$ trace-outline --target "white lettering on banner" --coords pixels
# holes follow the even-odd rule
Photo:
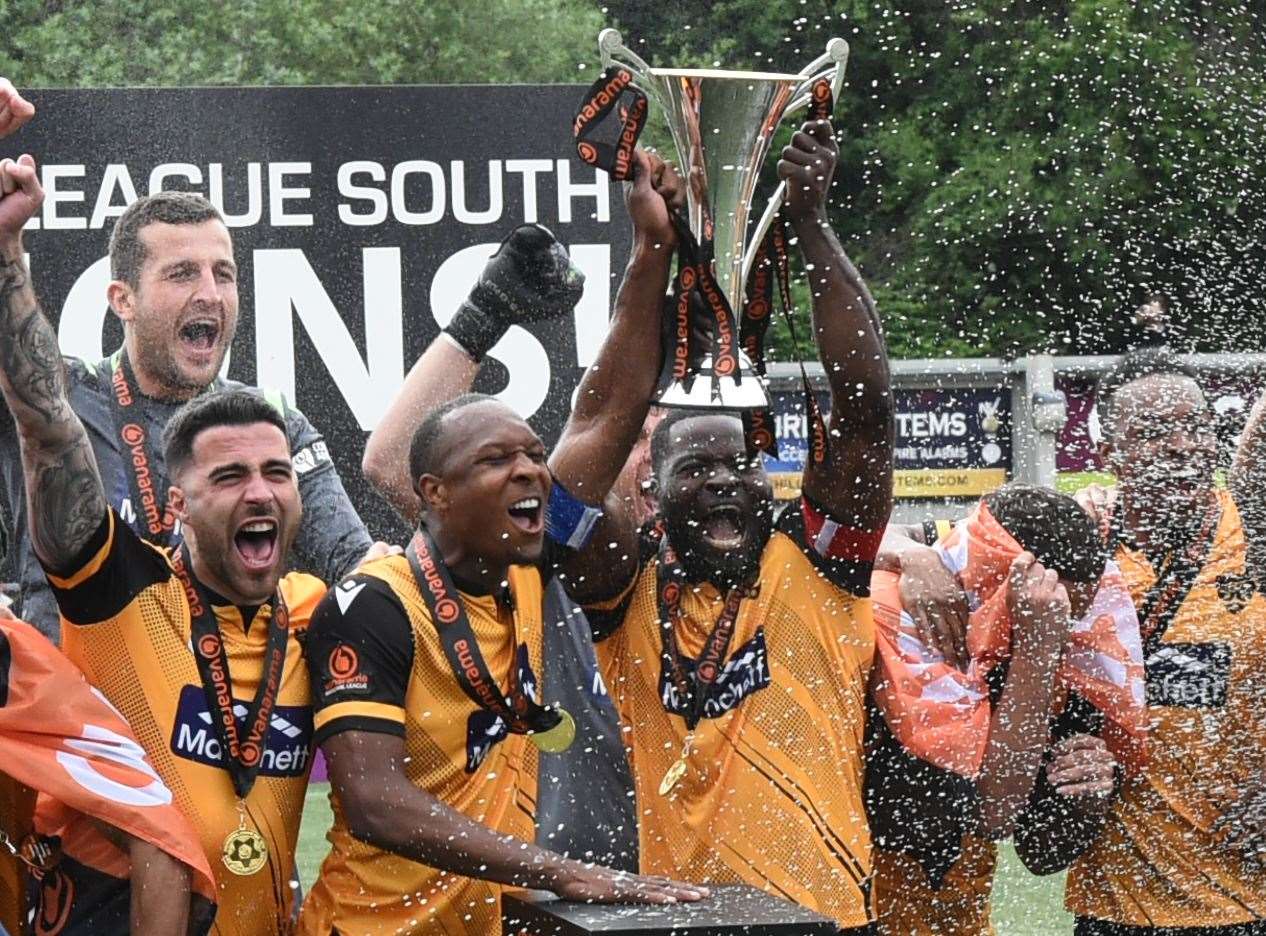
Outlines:
[[[966,413],[960,412],[897,412],[896,417],[899,437],[926,438],[946,435],[956,437],[963,437],[968,433]]]
[[[257,372],[268,385],[279,388],[290,399],[295,399],[295,354],[292,311],[301,320],[317,352],[363,429],[375,426],[403,382],[403,311],[400,248],[381,247],[363,249],[363,276],[367,364],[363,360],[340,315],[302,251],[293,249],[261,250],[254,251],[256,351]]]
[[[171,803],[172,794],[144,758],[144,750],[132,740],[102,727],[85,723],[82,738],[67,739],[64,744],[71,749],[118,763],[151,779],[144,787],[133,787],[101,774],[85,756],[60,751],[56,755],[57,761],[77,783],[94,793],[122,804],[141,807],[151,807]]]
[[[234,214],[228,211],[225,203],[223,169],[221,163],[211,163],[208,167],[208,199],[221,213],[228,228],[249,227],[258,224],[262,217],[263,194],[262,167],[259,162],[249,162],[247,166],[247,209],[244,213]],[[235,203],[240,202],[240,195],[234,199]]]
[[[391,200],[393,217],[400,223],[408,225],[425,225],[435,223],[443,218],[445,211],[447,196],[446,184],[442,169],[437,163],[425,160],[415,160],[399,163],[393,168],[391,179]],[[425,212],[412,211],[407,207],[405,187],[408,176],[423,173],[430,177],[432,194],[430,205]]]
[[[577,365],[582,368],[588,368],[593,362],[609,329],[610,307],[609,293],[607,285],[611,279],[611,248],[609,244],[577,244],[570,247],[569,252],[574,262],[583,272],[586,278],[584,292],[573,313],[575,326]]]
[[[454,218],[462,223],[483,225],[494,223],[500,219],[503,212],[503,194],[501,164],[501,160],[491,160],[488,164],[489,190],[489,204],[487,210],[477,211],[468,209],[466,202],[465,161],[455,159],[451,163],[452,187],[452,204]]]
[[[296,249],[258,249],[253,252],[255,308],[256,373],[259,381],[279,390],[303,409],[313,403],[297,397],[293,317],[299,316],[324,366],[363,429],[372,431],[401,384],[409,362],[404,361],[401,250],[393,246],[362,249],[366,339],[364,360],[338,311],[304,253]],[[103,359],[103,327],[109,308],[104,296],[111,278],[108,257],[100,258],[81,274],[69,291],[58,322],[59,345],[65,355],[90,361]],[[586,277],[585,289],[574,313],[577,367],[590,366],[609,328],[610,244],[573,244],[569,252]],[[513,327],[490,352],[509,372],[509,382],[498,396],[526,418],[534,415],[548,396],[552,368],[548,353],[537,338],[523,328]],[[429,291],[431,313],[441,327],[447,324],[498,244],[486,243],[465,248],[445,260],[435,272]],[[231,358],[227,354],[221,374],[227,377]]]
[[[348,203],[340,203],[338,207],[338,215],[342,223],[353,226],[371,226],[384,223],[387,219],[388,201],[385,193],[376,188],[354,184],[354,177],[361,174],[367,174],[372,181],[383,182],[386,178],[385,170],[379,163],[368,161],[352,161],[340,166],[337,173],[337,183],[339,194],[345,198],[363,200],[371,203],[372,209],[366,213],[356,213]]]
[[[91,361],[99,360],[104,356],[102,352],[102,327],[109,308],[106,298],[106,291],[111,279],[109,256],[98,259],[80,275],[71,288],[63,305],[58,324],[59,345],[65,355]]]
[[[183,163],[165,163],[154,167],[149,176],[148,191],[151,195],[164,189],[165,182],[169,178],[181,178],[187,181],[190,185],[199,186],[203,184],[203,175],[201,169],[193,164]]]
[[[523,223],[535,223],[538,218],[538,205],[536,176],[540,173],[550,173],[554,165],[549,159],[512,159],[505,162],[505,172],[510,173],[521,173],[523,177],[522,181],[523,197]]]
[[[339,195],[338,218],[344,224],[360,227],[381,225],[390,217],[403,225],[424,226],[451,219],[464,224],[489,225],[506,220],[506,186],[516,184],[506,177],[516,175],[522,192],[522,221],[529,223],[540,220],[543,200],[549,199],[548,176],[554,175],[558,224],[572,223],[574,217],[591,218],[601,223],[610,222],[610,190],[608,174],[595,168],[592,181],[573,180],[573,163],[568,159],[521,158],[480,161],[451,160],[447,165],[424,159],[406,160],[388,168],[378,161],[352,160],[337,166],[336,177]],[[316,223],[311,209],[313,162],[248,162],[228,167],[215,161],[203,167],[189,162],[160,163],[148,170],[113,162],[100,169],[82,164],[50,164],[39,167],[46,196],[42,212],[26,224],[28,230],[102,230],[138,197],[135,179],[146,180],[149,195],[172,187],[204,194],[221,213],[230,229],[267,224],[276,228],[311,227]],[[482,190],[482,174],[487,173],[487,206],[472,205],[469,183]],[[91,214],[83,207],[91,200]]]
[[[609,188],[609,175],[603,170],[594,168],[595,177],[592,183],[572,183],[571,178],[572,161],[559,159],[556,163],[559,223],[572,223],[572,199],[593,197],[595,204],[595,210],[592,214],[596,221],[605,223],[610,221]]]
[[[519,326],[513,326],[488,353],[506,366],[509,376],[508,386],[495,395],[526,419],[537,411],[548,395],[551,373],[548,354],[534,335]],[[489,258],[496,250],[499,244],[477,244],[459,251],[443,262],[433,278],[430,291],[430,303],[432,314],[441,328],[448,324]]]
[[[312,195],[308,187],[289,187],[286,183],[286,175],[311,175],[313,165],[309,162],[283,162],[281,163],[269,163],[269,202],[270,224],[275,227],[311,227],[315,223],[312,214],[286,214],[286,205],[287,201],[306,200]]]
[[[99,229],[105,226],[106,220],[120,217],[129,205],[137,199],[137,193],[126,164],[108,164],[105,169],[91,218],[88,226],[92,229]],[[116,204],[113,199],[116,188],[121,192],[121,202]]]
[[[60,183],[61,179],[83,178],[85,174],[85,165],[44,165],[41,170],[41,183],[45,193],[42,217],[42,225],[45,230],[81,230],[87,228],[87,219],[80,217],[70,217],[59,214],[59,205],[84,203],[86,194],[81,190],[66,190]]]

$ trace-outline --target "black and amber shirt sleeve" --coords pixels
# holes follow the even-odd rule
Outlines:
[[[823,576],[837,587],[856,597],[868,597],[870,592],[870,577],[884,532],[883,525],[874,530],[864,530],[842,518],[835,518],[805,495],[800,500],[787,506],[779,517],[777,529],[792,539]]]
[[[152,585],[167,581],[173,573],[163,553],[140,538],[111,507],[103,516],[101,523],[77,556],[63,568],[54,569],[44,564],[45,574],[63,618],[72,625],[88,625],[109,620],[117,616],[143,591]]]
[[[328,592],[313,616],[307,633],[306,652],[314,702],[316,744],[344,730],[359,730],[404,735],[406,695],[414,658],[413,634],[407,612],[388,583],[369,575],[354,575]]]

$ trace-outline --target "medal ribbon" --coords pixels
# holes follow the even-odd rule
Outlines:
[[[464,693],[478,706],[498,716],[513,734],[543,733],[555,728],[564,718],[557,708],[541,705],[530,699],[517,682],[517,639],[510,669],[510,696],[506,696],[499,687],[483,657],[460,596],[433,540],[425,529],[420,526],[406,550],[406,556],[452,671]]]
[[[793,320],[788,245],[788,228],[785,218],[777,215],[758,250],[747,286],[740,338],[759,375],[765,373],[763,346],[772,311],[773,299],[772,280],[776,281],[784,319],[787,325],[801,373],[805,410],[810,426],[809,465],[823,468],[830,459],[826,424],[808,378]],[[777,444],[772,428],[773,421],[768,411],[748,411],[743,414],[746,441],[750,454],[765,451],[777,458]],[[830,118],[834,104],[830,80],[821,78],[814,82],[810,92],[809,120],[826,120]]]
[[[117,364],[112,370],[110,404],[127,477],[131,502],[135,518],[134,527],[143,538],[160,546],[169,545],[173,539],[173,524],[169,522],[166,501],[154,470],[155,454],[141,416],[137,413],[140,396],[137,383],[125,353],[120,351]]]
[[[603,169],[616,181],[630,180],[633,170],[633,153],[648,116],[648,102],[645,93],[633,84],[633,76],[628,69],[613,65],[606,69],[586,92],[573,123],[573,135],[579,157],[586,164]],[[619,107],[620,132],[615,144],[589,139],[626,96],[631,101]]]
[[[689,390],[704,358],[711,352],[714,375],[741,380],[738,355],[739,335],[736,317],[713,272],[714,259],[712,219],[704,217],[702,238],[696,239],[682,218],[674,218],[679,244],[673,294],[673,316],[666,318],[664,339],[665,365],[658,384],[661,390],[677,380]],[[581,161],[608,172],[613,179],[623,181],[633,178],[633,153],[648,116],[647,96],[633,84],[633,75],[625,68],[612,64],[586,92],[573,123],[573,135]],[[628,94],[632,102],[619,107],[620,131],[616,144],[591,139],[594,134]],[[719,399],[719,385],[713,381],[713,397]]]
[[[193,578],[187,548],[183,546],[171,556],[173,567],[184,589],[189,606],[193,650],[213,725],[238,799],[244,800],[252,788],[261,765],[272,715],[280,688],[289,633],[289,611],[279,589],[274,593],[261,680],[245,716],[246,733],[243,738],[233,710],[232,683],[227,656],[217,619],[205,589]]]
[[[1144,640],[1144,660],[1151,656],[1159,647],[1164,636],[1207,561],[1221,517],[1220,507],[1215,502],[1207,513],[1197,534],[1186,547],[1167,551],[1156,566],[1157,579],[1140,602],[1139,614],[1140,630]],[[1110,527],[1110,540],[1113,550],[1121,537],[1118,518],[1119,510],[1114,512]]]
[[[693,673],[686,673],[676,639],[675,626],[681,615],[681,593],[685,583],[684,571],[673,547],[669,544],[667,536],[662,536],[659,549],[657,596],[661,633],[661,662],[678,695],[685,702],[686,710],[684,717],[688,731],[692,732],[702,718],[710,691],[721,672],[733,635],[742,600],[751,594],[751,588],[739,586],[728,589],[722,611],[694,664]]]

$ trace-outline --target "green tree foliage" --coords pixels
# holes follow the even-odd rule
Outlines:
[[[95,86],[549,82],[577,80],[577,64],[589,57],[603,22],[599,9],[584,0],[355,0],[111,0],[102,3],[49,0],[0,0],[0,74],[12,75],[27,86]]]
[[[609,5],[631,45],[653,63],[796,71],[821,51],[828,36],[843,35],[853,47],[847,82],[836,112],[843,151],[832,218],[877,293],[893,352],[905,355],[1014,354],[1040,348],[1062,353],[1115,351],[1131,340],[1130,312],[1146,292],[1159,289],[1173,297],[1178,328],[1195,347],[1237,350],[1260,346],[1266,324],[1266,294],[1260,273],[1266,256],[1266,133],[1262,4],[1163,0],[1066,0],[1057,4],[1016,0],[868,2],[804,2],[791,6],[734,0],[671,7],[634,0]]]
[[[1195,348],[1239,350],[1260,347],[1266,326],[1266,85],[1265,0],[780,0],[703,0],[689,4],[655,0],[345,0],[224,0],[113,0],[109,3],[0,0],[0,71],[27,86],[446,83],[588,81],[596,71],[596,34],[604,24],[620,25],[629,44],[654,64],[794,71],[820,53],[828,36],[843,35],[853,47],[847,82],[836,112],[842,151],[832,220],[876,292],[894,353],[911,356],[1111,351],[1131,341],[1129,313],[1147,291],[1170,294],[1179,330]],[[785,329],[774,338],[777,355],[792,357]],[[797,283],[797,305],[807,305],[808,285]]]

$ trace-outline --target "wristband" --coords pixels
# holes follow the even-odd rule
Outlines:
[[[490,349],[498,342],[508,329],[508,323],[498,321],[468,301],[463,301],[455,315],[443,331],[459,344],[474,361],[478,363],[482,361]]]
[[[546,513],[546,533],[556,543],[576,550],[583,549],[589,542],[603,513],[601,509],[585,504],[555,480],[552,486]]]

